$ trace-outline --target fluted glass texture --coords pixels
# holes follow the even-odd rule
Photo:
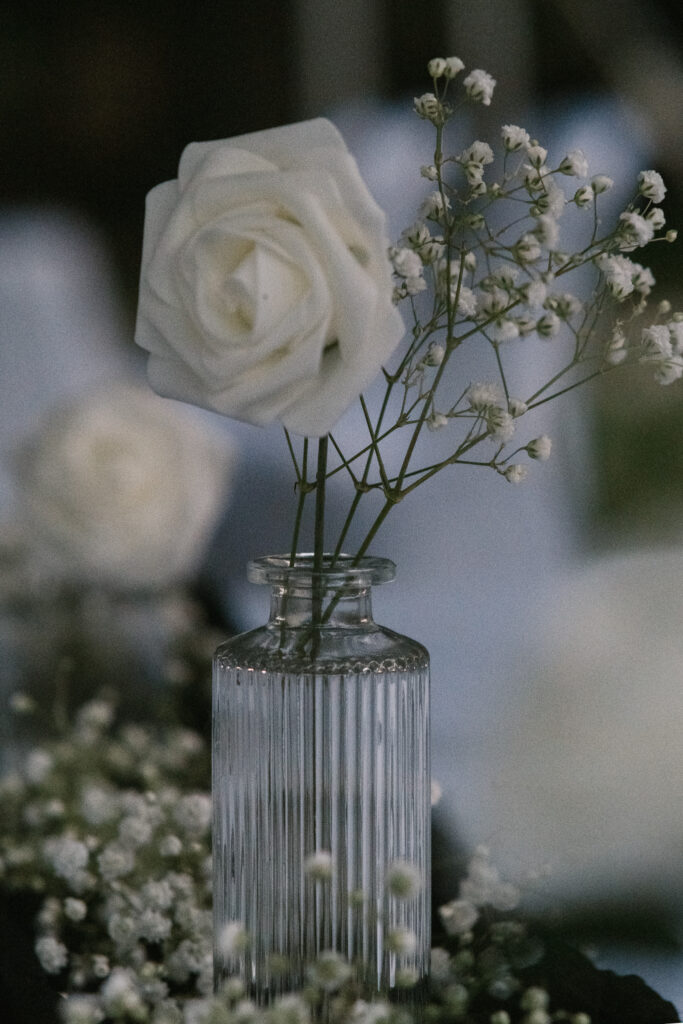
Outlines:
[[[240,972],[253,996],[263,1001],[303,983],[305,966],[324,950],[333,949],[355,962],[370,988],[384,993],[394,987],[397,969],[412,967],[420,978],[427,975],[430,936],[429,659],[423,646],[373,622],[370,603],[370,585],[393,578],[393,564],[383,559],[366,559],[356,568],[347,561],[321,574],[313,573],[309,557],[302,555],[291,569],[284,558],[263,559],[250,565],[250,577],[273,587],[269,624],[219,646],[214,661],[213,751],[215,982]],[[401,902],[387,892],[386,869],[397,860],[415,865],[425,883],[417,896]],[[251,936],[248,949],[235,955],[220,942],[227,922],[240,921]],[[306,870],[306,858],[321,849],[332,854],[333,874],[330,881],[315,881]],[[387,932],[397,927],[408,928],[417,938],[415,950],[398,955],[387,949]]]

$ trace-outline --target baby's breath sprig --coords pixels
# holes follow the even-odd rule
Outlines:
[[[301,508],[307,493],[342,471],[349,476],[355,493],[333,551],[340,553],[361,500],[373,492],[384,499],[355,557],[364,555],[393,507],[437,473],[459,464],[490,468],[510,483],[525,480],[529,465],[510,461],[514,455],[541,462],[550,456],[551,440],[537,431],[520,442],[526,414],[619,366],[645,364],[660,384],[668,385],[683,377],[683,317],[665,301],[648,317],[655,276],[631,254],[655,242],[675,242],[677,232],[665,229],[665,184],[657,170],[641,171],[631,200],[609,228],[603,222],[602,199],[615,181],[601,171],[591,174],[586,154],[578,147],[556,158],[524,128],[510,123],[501,127],[499,148],[479,139],[455,154],[444,152],[445,128],[465,102],[490,105],[497,82],[483,69],[466,70],[462,59],[437,57],[427,64],[433,90],[414,98],[415,114],[434,125],[435,140],[431,159],[419,172],[432,185],[416,217],[389,252],[395,279],[394,300],[406,306],[410,334],[394,365],[384,368],[385,391],[376,410],[360,398],[369,440],[350,456],[339,437],[330,435],[332,458],[314,480],[306,478],[306,457],[300,464],[290,439],[290,451],[296,468]],[[491,374],[485,386],[494,398],[484,407],[469,402],[477,386],[457,375],[458,350],[476,345],[490,358]],[[557,367],[548,379],[535,381],[524,393],[516,366],[530,367],[536,345],[553,346]],[[451,437],[450,452],[430,460],[423,440],[425,431]],[[585,231],[582,243],[571,252],[563,241],[563,223],[570,219]],[[403,454],[389,460],[384,442],[397,435],[405,439]],[[322,525],[316,543],[322,544]]]
[[[242,979],[232,976],[213,994],[209,817],[210,793],[187,782],[197,768],[207,770],[203,740],[178,724],[159,733],[150,726],[115,725],[113,704],[98,698],[79,707],[60,735],[29,751],[16,773],[0,777],[0,813],[5,826],[0,842],[0,875],[3,887],[40,896],[33,949],[40,965],[60,989],[59,1018],[65,1024],[239,1024],[410,1024],[415,975],[404,962],[415,946],[415,935],[403,925],[403,908],[421,892],[423,880],[413,864],[400,860],[387,865],[386,884],[390,899],[386,933],[387,952],[396,962],[394,993],[383,997],[369,989],[362,964],[351,962],[338,950],[324,950],[307,965],[305,985],[264,1008],[253,1003]],[[457,1019],[466,1024],[537,1024],[537,1009],[551,1010],[552,994],[525,981],[525,970],[540,961],[545,947],[514,914],[523,892],[502,877],[483,846],[475,850],[455,898],[439,909],[447,946],[433,949],[430,984],[417,1000],[423,1017],[437,1024]],[[231,921],[219,936],[219,947],[237,962],[252,940],[240,921]],[[328,851],[314,850],[304,868],[313,885],[326,886],[336,869]],[[469,398],[484,409],[487,389],[480,388]],[[28,713],[18,696],[16,713]],[[552,1019],[566,1022],[573,1018],[553,1013]],[[360,890],[352,895],[360,903],[366,898]]]

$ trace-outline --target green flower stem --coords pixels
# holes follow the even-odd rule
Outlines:
[[[315,491],[315,513],[313,563],[312,610],[313,644],[313,656],[315,657],[319,639],[316,628],[322,621],[323,586],[322,573],[324,562],[324,541],[326,477],[329,437],[326,435],[318,440],[317,469]]]
[[[361,407],[365,418],[372,445],[372,450],[366,466],[367,473],[373,455],[376,458],[380,477],[385,487],[388,486],[388,479],[376,437],[376,432],[373,428],[368,409],[363,395],[360,395],[360,401]]]
[[[602,367],[585,377],[539,400],[529,404],[528,408],[533,409],[566,393],[614,369],[612,366],[602,366]]]
[[[371,439],[363,474],[361,481],[355,481],[356,490],[336,544],[333,555],[332,564],[334,564],[341,553],[345,539],[363,495],[371,489],[367,482],[373,459],[376,455],[384,485],[388,487],[388,481],[380,455],[378,435],[386,412],[392,391],[398,377],[386,375],[387,383],[382,404],[374,428],[372,426],[368,410],[363,395],[360,399]],[[406,364],[407,359],[403,359],[402,366]]]
[[[334,564],[341,553],[345,539],[352,522],[361,499],[364,492],[358,485],[339,535],[332,557],[332,564]]]
[[[402,498],[448,466],[460,463],[474,465],[495,466],[496,455],[491,460],[479,461],[463,460],[463,455],[491,436],[491,430],[486,431],[462,443],[452,455],[431,466],[414,471],[410,475],[420,477],[407,486],[403,487],[400,496]]]
[[[532,409],[550,400],[553,396],[565,393],[582,383],[591,379],[600,374],[608,371],[611,367],[603,365],[599,370],[585,378],[572,384],[565,388],[541,399],[540,396],[543,395],[575,367],[582,364],[588,363],[591,360],[588,357],[579,359],[573,359],[561,369],[547,382],[526,400],[527,409]],[[592,357],[594,361],[599,357]]]
[[[326,483],[328,448],[329,437],[326,435],[318,440],[317,470],[315,492],[314,554],[313,565],[314,572],[318,573],[322,571],[323,565]]]
[[[401,497],[386,497],[385,502],[355,555],[352,564],[357,565],[368,550],[376,535],[390,511]]]
[[[341,461],[341,467],[346,468],[352,480],[355,487],[357,487],[359,482],[358,478],[352,469],[349,461],[345,456],[340,446],[332,434],[329,434],[329,439]],[[328,471],[327,478],[331,475]]]
[[[297,551],[300,532],[306,498],[311,489],[311,485],[307,480],[308,446],[308,438],[304,438],[303,447],[301,472],[299,470],[289,433],[285,431],[288,445],[294,462],[297,479],[296,484],[298,491],[298,497],[290,553],[290,565],[294,565]]]
[[[499,372],[505,396],[506,401],[509,405],[510,398],[507,381],[502,363],[502,361],[498,344],[492,343]]]

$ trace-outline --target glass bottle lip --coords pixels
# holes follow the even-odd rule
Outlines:
[[[393,581],[396,573],[395,563],[386,557],[364,556],[354,565],[354,557],[348,554],[339,554],[330,568],[333,556],[329,553],[324,554],[322,571],[317,572],[313,570],[314,558],[313,553],[298,553],[295,558],[294,565],[290,564],[290,556],[286,554],[264,556],[250,561],[247,566],[247,579],[253,583],[280,584],[295,583],[301,585],[312,584],[316,578],[323,580],[326,587],[334,587],[352,583],[364,587]]]

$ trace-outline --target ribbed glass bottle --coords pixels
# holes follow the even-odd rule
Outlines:
[[[430,884],[429,657],[423,646],[372,621],[371,586],[394,578],[395,566],[387,559],[364,558],[356,567],[345,557],[315,573],[310,556],[301,555],[293,567],[283,555],[250,562],[249,579],[272,585],[271,612],[267,625],[221,644],[214,658],[213,738],[215,982],[239,972],[253,997],[262,1002],[303,984],[306,968],[322,951],[335,950],[353,962],[371,990],[386,993],[395,986],[397,969],[411,968],[420,979],[427,974],[430,939]],[[387,869],[398,860],[414,865],[424,882],[417,896],[401,901],[387,891]],[[229,922],[241,922],[251,938],[247,950],[235,954],[221,941]],[[306,860],[316,851],[330,852],[333,867],[331,880],[316,880],[306,868]],[[397,927],[408,929],[416,937],[415,949],[399,954],[388,949],[387,934]]]

